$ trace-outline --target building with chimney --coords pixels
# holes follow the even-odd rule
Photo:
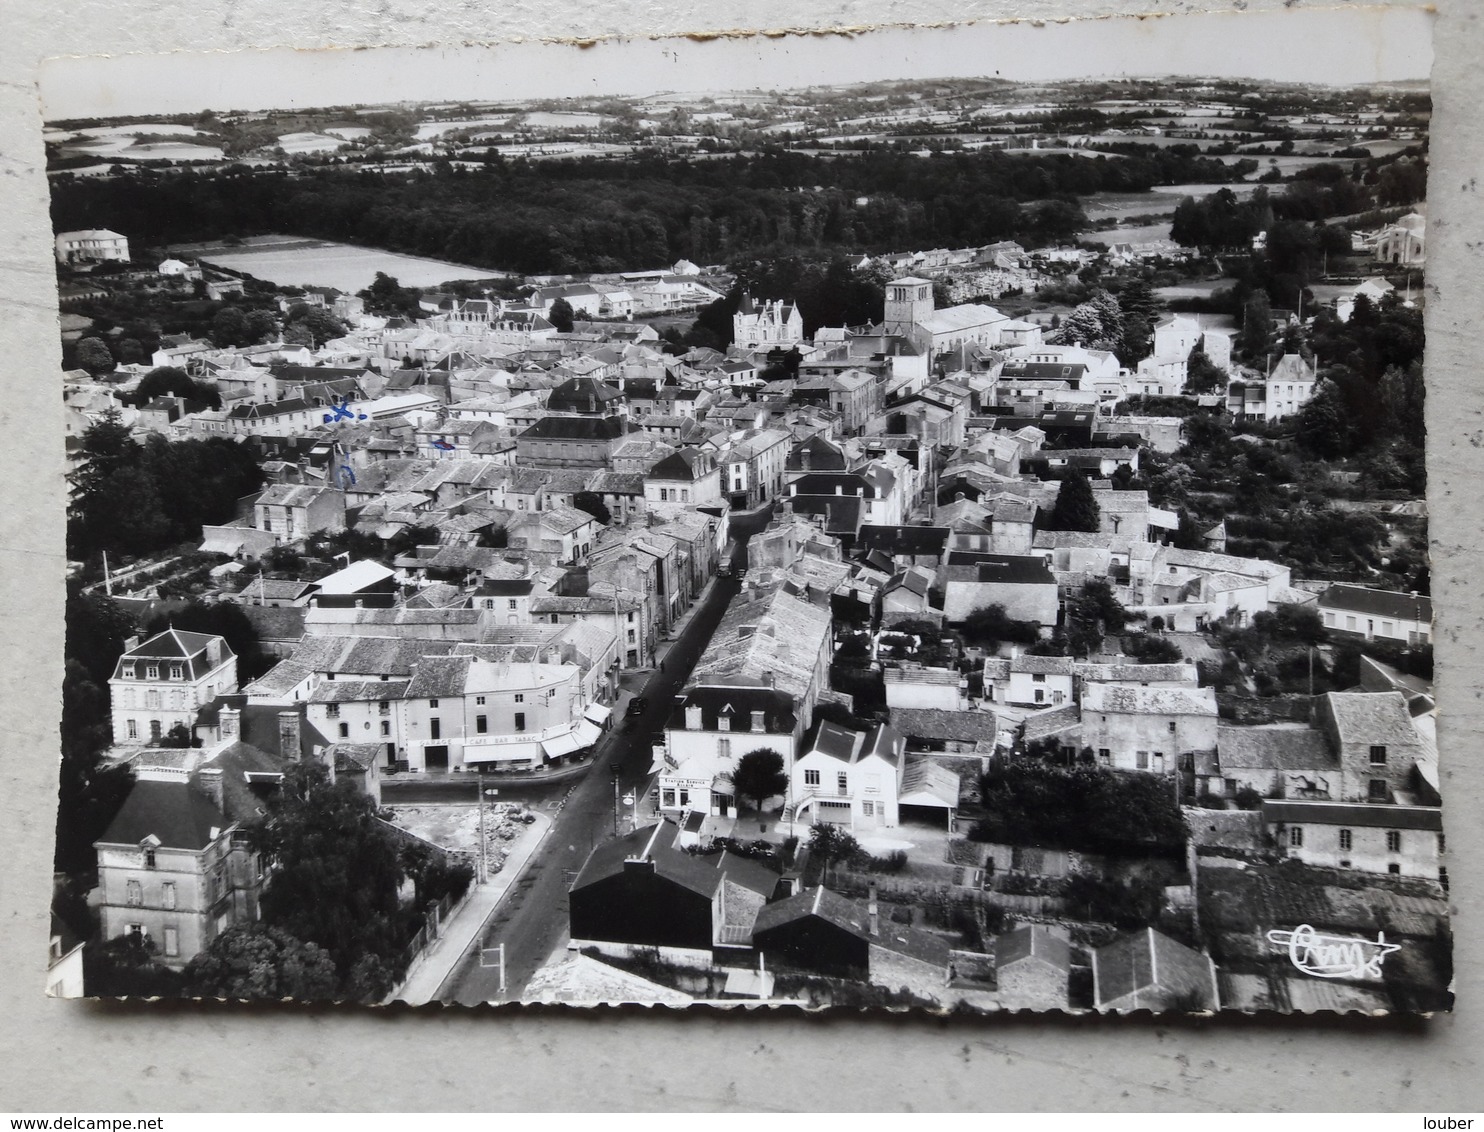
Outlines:
[[[821,693],[828,688],[828,670],[832,647],[830,607],[817,605],[784,587],[740,593],[723,617],[667,725],[659,784],[662,808],[735,816],[737,801],[729,774],[748,751],[770,749],[781,755],[788,774]]]
[[[759,302],[745,295],[738,310],[733,316],[734,345],[743,350],[766,350],[774,347],[800,345],[805,339],[803,321],[797,305],[783,300]]]
[[[376,745],[387,767],[415,773],[440,773],[479,766],[491,769],[531,769],[585,756],[601,736],[601,726],[608,717],[615,652],[611,634],[593,625],[577,624],[562,628],[531,625],[492,629],[490,635],[511,637],[512,643],[459,646],[459,652],[420,656],[410,662],[406,678],[338,671],[319,681],[307,695],[306,719],[313,731],[332,744]]]
[[[141,643],[136,638],[119,659],[109,683],[114,743],[135,746],[158,741],[177,724],[189,729],[194,726],[199,709],[218,696],[237,692],[236,656],[222,637],[181,631],[170,628]]]
[[[741,804],[730,777],[742,757],[756,751],[774,751],[782,757],[787,768],[795,758],[797,721],[791,696],[773,687],[693,686],[679,697],[665,731],[664,767],[658,781],[661,811],[676,817],[691,812],[735,818]]]
[[[142,752],[132,760],[136,779],[126,800],[95,845],[98,862],[97,904],[103,939],[131,938],[144,945],[161,964],[179,970],[232,925],[255,922],[265,878],[261,860],[249,843],[244,829],[261,815],[269,797],[278,790],[286,761],[230,736],[209,753],[196,749],[159,749]]]
[[[664,821],[595,847],[574,880],[568,896],[570,949],[593,948],[608,955],[625,956],[641,951],[658,954],[663,960],[708,968],[715,961],[750,962],[752,925],[779,883],[779,877],[763,865],[725,852],[710,857],[686,853],[687,835],[675,823]]]
[[[818,720],[798,759],[793,764],[789,804],[791,815],[800,821],[825,822],[855,829],[894,828],[899,824],[899,802],[906,760],[906,739],[885,724],[877,724],[868,731],[856,731],[823,719]]]

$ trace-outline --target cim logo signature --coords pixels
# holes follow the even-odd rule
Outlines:
[[[1401,949],[1399,945],[1386,943],[1384,933],[1379,931],[1376,941],[1320,933],[1306,923],[1291,930],[1275,929],[1267,931],[1266,937],[1270,943],[1287,949],[1293,965],[1303,973],[1322,978],[1381,978],[1384,957]]]

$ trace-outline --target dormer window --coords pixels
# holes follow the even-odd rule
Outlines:
[[[121,670],[121,677],[125,679],[134,679],[136,675],[136,665],[131,661],[124,663]]]
[[[182,664],[171,664],[170,675],[171,681],[178,681],[184,679],[184,670]]]
[[[146,667],[146,679],[152,681],[157,681],[159,678],[159,666],[151,664]]]

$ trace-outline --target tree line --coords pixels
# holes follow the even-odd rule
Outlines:
[[[1179,849],[1189,832],[1167,777],[1139,772],[1122,772],[1085,763],[1063,768],[1033,758],[993,763],[980,782],[984,817],[971,828],[971,840],[1049,847],[1095,853],[1121,853]]]
[[[1177,205],[1172,222],[1171,238],[1186,247],[1245,248],[1258,233],[1268,231],[1277,222],[1313,223],[1334,217],[1355,215],[1377,208],[1405,207],[1426,198],[1426,163],[1420,153],[1409,153],[1397,157],[1355,163],[1348,169],[1337,163],[1323,163],[1301,170],[1282,193],[1274,195],[1261,186],[1247,200],[1241,200],[1229,189],[1221,189],[1202,198],[1186,197]]]
[[[198,540],[203,524],[218,524],[233,518],[237,500],[262,486],[262,471],[246,446],[222,437],[171,441],[156,435],[141,443],[133,439],[117,411],[111,409],[82,434],[78,470],[73,474],[68,519],[68,554],[81,561],[105,551],[128,555],[149,555],[186,540]]]
[[[1182,182],[1225,183],[1239,177],[1238,167],[1174,147],[1140,154],[1087,158],[1067,154],[947,153],[922,157],[892,152],[822,157],[782,150],[699,161],[647,155],[619,162],[593,158],[544,162],[494,160],[479,170],[439,162],[433,171],[390,173],[323,168],[290,175],[235,166],[209,173],[128,173],[104,179],[59,178],[53,193],[53,219],[59,229],[104,226],[123,230],[146,246],[282,231],[524,272],[610,271],[671,262],[680,257],[713,264],[751,255],[770,245],[881,250],[904,246],[971,245],[1012,238],[1033,246],[1072,238],[1087,224],[1076,199],[1098,191],[1135,192]]]

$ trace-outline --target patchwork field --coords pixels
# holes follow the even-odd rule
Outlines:
[[[435,287],[453,280],[501,279],[502,274],[453,263],[333,242],[280,235],[247,238],[240,246],[212,245],[184,245],[171,248],[172,253],[185,255],[215,266],[242,273],[282,286],[325,286],[352,293],[370,286],[379,270],[395,278],[404,286]]]
[[[322,134],[300,132],[278,136],[278,145],[290,154],[323,152],[337,150],[346,144],[343,139]]]

